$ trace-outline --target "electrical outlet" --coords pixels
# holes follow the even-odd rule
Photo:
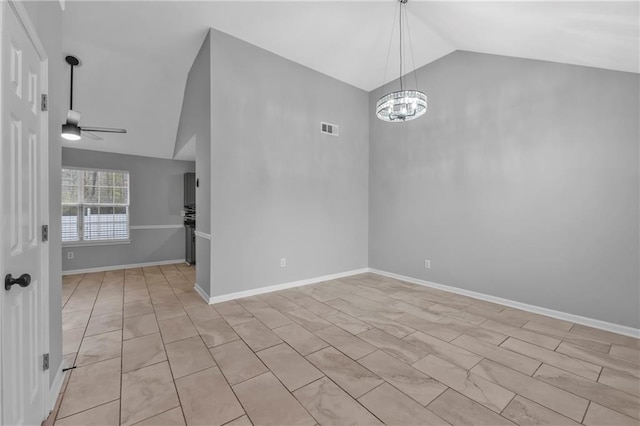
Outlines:
[[[67,253],[67,259],[74,259],[74,252],[70,251],[68,252]]]
[[[425,260],[424,262],[424,266],[426,269],[430,269],[431,267],[431,265],[430,260]]]
[[[280,262],[280,266],[283,268],[286,267],[286,258],[281,258]]]

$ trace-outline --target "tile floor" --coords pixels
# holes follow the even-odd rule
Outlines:
[[[77,367],[69,371],[58,403],[48,422],[58,425],[251,425],[312,425],[316,424],[477,425],[640,425],[640,340],[371,274],[366,274],[209,306],[193,290],[195,270],[182,264],[63,277],[64,352],[66,365]]]

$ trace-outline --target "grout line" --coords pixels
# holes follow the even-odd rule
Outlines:
[[[306,411],[309,416],[313,419],[316,420],[315,418],[293,394],[293,391],[290,391],[287,387],[277,375],[263,362],[268,371],[253,377],[253,379],[262,375],[269,373],[277,380],[286,392],[288,392],[291,397],[299,404],[302,409]],[[262,362],[262,361],[254,351],[254,355]],[[236,393],[236,397],[240,402],[240,399]],[[235,390],[231,387],[233,391],[235,395]],[[240,385],[238,383],[233,386]],[[244,382],[251,380],[249,379]],[[245,412],[247,412],[246,410],[245,408]],[[243,408],[244,410],[244,405]],[[324,372],[323,373],[324,376]]]
[[[256,423],[253,421],[251,421],[251,417],[250,417],[248,412],[233,387],[234,386],[242,382],[237,383],[233,385],[232,386],[221,367],[220,366],[218,366],[218,368],[221,374],[227,385],[228,386],[241,407],[245,415],[250,419],[251,423]],[[249,350],[253,352],[253,351],[239,335],[238,336],[240,341],[241,341],[246,345]],[[213,348],[207,348],[207,349],[216,363],[217,364],[218,364],[214,357],[211,353],[211,349]],[[227,325],[227,326],[231,327],[228,323],[224,317],[220,316]],[[249,380],[259,376],[260,374],[248,379],[244,380],[243,382],[247,380]],[[254,351],[254,356],[260,361],[258,362],[263,362],[256,356]],[[230,342],[226,342],[226,343],[216,346],[221,346],[228,343],[232,343]],[[266,366],[264,367],[266,367],[268,371],[270,371]],[[236,340],[235,340],[231,342],[238,341]],[[241,415],[237,418],[242,417]],[[205,345],[206,347],[206,342]]]
[[[598,373],[598,378],[595,380],[577,373],[575,371],[571,371],[558,365],[542,360],[538,358],[530,358],[541,363],[560,370],[590,381],[597,382],[602,372],[605,367],[599,365],[592,362],[583,360],[558,352],[547,349],[546,350],[554,353],[562,357],[566,357],[571,359],[571,360],[583,365],[588,364],[601,369]],[[534,372],[531,376],[533,376],[542,366],[541,364]],[[521,355],[526,356],[522,352],[512,351]],[[512,339],[522,342],[524,342],[520,340],[512,337]]]
[[[556,386],[552,384],[532,376],[530,378],[539,382],[543,383],[556,389],[562,392],[568,393],[575,396],[588,402],[587,409],[590,401],[588,398],[587,398],[565,389]],[[569,416],[561,413],[543,404],[537,402],[508,388],[507,388],[492,380],[486,379],[499,386],[526,399],[528,399],[545,408],[564,417],[569,418]],[[509,367],[503,366],[503,367],[511,370],[516,372],[518,371]],[[519,372],[521,374],[525,374],[520,372]],[[541,365],[538,369],[542,366]]]
[[[584,410],[584,415],[582,416],[582,420],[583,421],[579,422],[584,424],[584,421],[587,417],[587,413],[589,412],[589,408],[591,408],[591,400],[587,400],[587,408],[588,409]]]
[[[64,417],[56,417],[55,421],[54,423],[58,421],[58,420],[67,419],[70,417],[86,412],[93,409],[98,408],[103,406],[120,400],[120,398],[117,398],[100,404],[92,407],[87,408],[82,410],[68,415]]]
[[[261,373],[257,374],[256,375],[242,380],[233,384],[228,380],[230,380],[222,369],[218,366],[222,374],[230,387],[232,387],[240,384],[259,376],[266,373],[266,371]],[[267,371],[271,371],[262,361],[257,355],[256,353],[251,350],[251,348],[247,348],[252,351],[254,355],[256,355],[257,360],[267,369]],[[223,345],[219,345],[215,347],[218,347]],[[234,343],[232,342],[227,342],[230,343]]]
[[[134,426],[146,421],[154,417],[159,416],[173,410],[177,408],[181,408],[181,406],[177,406],[179,407],[173,407],[159,413],[152,415],[152,416],[139,421],[131,425],[132,426]]]
[[[605,367],[604,366],[600,366],[600,370],[598,374],[598,376],[596,380],[596,382],[600,383],[599,380],[602,374]],[[640,381],[640,379],[637,380]]]
[[[68,303],[71,298],[78,288],[80,283],[84,277],[85,274],[82,274],[82,276],[78,281],[73,288],[73,289],[69,295],[64,303],[62,304],[61,309],[63,310],[64,308]]]
[[[382,379],[383,380],[382,383],[381,383],[368,391],[367,391],[361,395],[356,398],[352,396],[355,400],[358,400],[371,392],[376,389],[384,385],[385,384],[391,384]],[[371,414],[373,414],[372,412]]]
[[[587,406],[586,408],[583,416],[580,423],[584,423],[585,419],[590,407],[592,401],[590,400],[586,400],[588,401]]]
[[[85,326],[78,350],[76,352],[76,356],[74,360],[74,366],[76,365],[78,357],[80,353],[81,348],[85,338],[91,336],[86,336],[87,329],[89,328],[89,324],[93,315],[93,311],[96,303],[100,288],[104,279],[105,273],[102,274],[98,288],[98,292],[95,294],[93,302],[90,309],[91,310],[87,323]],[[86,276],[86,273],[78,284],[78,288]],[[70,296],[69,300],[72,298]]]
[[[221,425],[223,426],[228,425],[235,421],[240,419],[241,417],[246,416],[248,418],[249,418],[246,412],[240,416],[237,417]],[[244,406],[243,409],[244,411]]]
[[[428,403],[426,405],[417,400],[412,396],[407,393],[406,392],[387,380],[385,377],[377,376],[386,383],[404,395],[417,403],[425,408],[444,393],[447,389],[451,389],[449,386],[441,382],[421,371],[417,369],[411,365],[406,365],[409,367],[424,375],[428,378],[442,385],[444,389]],[[358,360],[357,362],[361,365],[366,368],[365,366],[361,364]],[[381,350],[379,350],[387,355],[387,353]],[[378,375],[378,374],[372,371],[372,373]]]
[[[510,420],[505,416],[503,414],[503,413],[506,409],[513,401],[519,394],[512,392],[514,395],[504,407],[498,414],[499,415],[504,418],[508,420]]]
[[[89,324],[93,315],[93,311],[99,295],[100,289],[102,287],[106,273],[101,273],[101,277],[97,291],[94,297],[90,315],[84,330],[82,338],[74,359],[73,365],[68,367],[76,367],[81,348],[82,348],[84,341],[85,337],[93,337],[91,336],[86,336],[86,332],[89,326]],[[71,369],[73,370],[69,370],[69,376],[67,383],[64,387],[63,398],[60,404],[60,409],[64,401],[64,397],[67,389],[70,383],[72,376],[76,369]],[[85,278],[87,274],[84,274],[82,278],[79,282],[74,292],[80,287],[80,285]],[[98,362],[107,361],[115,358],[116,357],[105,360],[97,361],[97,362],[79,367],[80,368],[98,363]],[[59,409],[53,423],[58,420]],[[67,302],[71,300],[72,294],[69,298]],[[122,351],[122,339],[121,341],[121,353]],[[63,355],[63,363],[64,361],[64,353]],[[123,280],[123,287],[124,285],[124,278]],[[121,339],[122,337],[122,331],[121,333]]]
[[[368,412],[375,418],[379,420],[382,424],[386,424],[385,423],[382,418],[379,417],[365,406],[359,399],[361,398],[368,393],[388,382],[386,382],[386,381],[372,389],[359,397],[360,398],[355,398],[350,395],[349,396],[364,409]]]
[[[158,324],[159,331],[160,333],[160,337],[163,343],[163,349],[165,352],[166,360],[169,371],[171,375],[174,388],[179,405],[185,424],[188,424],[181,401],[180,394],[178,391],[176,381],[166,349],[166,345],[160,326],[160,322],[157,317],[155,309],[155,306],[152,302],[152,306],[154,311],[154,315],[156,315],[156,321]],[[177,297],[175,290],[167,278],[164,272],[161,268],[158,268],[163,277],[165,278],[169,286],[173,292],[181,306],[180,300]],[[145,284],[147,284],[147,290],[148,288],[148,283],[146,283],[146,277],[145,279]],[[197,330],[194,324],[192,322],[192,326]],[[180,272],[183,276],[185,275]]]

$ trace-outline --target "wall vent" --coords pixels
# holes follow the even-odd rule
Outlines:
[[[334,124],[323,122],[321,122],[321,133],[330,135],[334,136],[338,136],[339,134],[339,126]]]

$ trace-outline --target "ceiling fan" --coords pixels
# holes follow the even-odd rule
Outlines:
[[[76,141],[81,139],[81,135],[85,135],[95,140],[103,140],[100,136],[93,134],[93,132],[116,133],[127,133],[126,129],[97,127],[91,126],[86,126],[80,127],[79,124],[81,113],[73,110],[73,77],[74,67],[80,64],[79,59],[70,55],[65,58],[67,63],[71,66],[70,81],[70,107],[67,116],[66,123],[62,125],[62,129],[61,136],[67,140]]]

